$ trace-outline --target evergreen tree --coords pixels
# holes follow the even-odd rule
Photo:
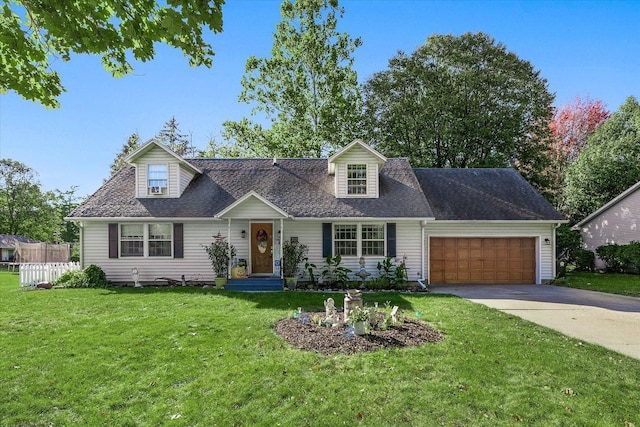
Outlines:
[[[116,158],[115,158],[110,167],[111,174],[112,176],[118,171],[125,165],[124,159],[130,154],[139,148],[139,136],[137,132],[129,136],[126,143],[122,147],[121,152],[117,154]]]
[[[177,120],[172,116],[170,120],[166,122],[164,126],[156,136],[155,139],[166,145],[169,148],[177,154],[183,157],[194,157],[196,153],[196,148],[192,145],[190,136],[181,132]]]

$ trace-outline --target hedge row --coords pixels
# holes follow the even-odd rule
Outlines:
[[[640,273],[640,242],[636,241],[633,241],[625,245],[610,244],[599,246],[596,250],[596,254],[605,264],[607,272],[625,272]]]

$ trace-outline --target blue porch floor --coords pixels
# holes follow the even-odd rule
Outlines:
[[[249,277],[251,278],[235,279],[230,279],[225,286],[225,290],[236,291],[279,291],[283,290],[283,280],[276,277]]]

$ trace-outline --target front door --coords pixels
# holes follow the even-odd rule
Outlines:
[[[252,268],[251,272],[255,274],[266,273],[273,274],[273,264],[272,237],[273,223],[251,223],[251,268]]]

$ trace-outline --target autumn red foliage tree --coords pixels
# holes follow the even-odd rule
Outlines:
[[[593,100],[588,97],[584,99],[577,96],[572,104],[565,105],[559,109],[556,109],[550,126],[553,136],[552,147],[559,157],[566,163],[571,163],[578,155],[582,148],[586,145],[588,136],[592,134],[604,121],[610,117],[610,113],[601,100]]]
[[[550,126],[552,135],[549,145],[549,153],[550,161],[549,178],[551,187],[550,192],[552,198],[557,199],[557,195],[560,194],[563,186],[566,169],[578,156],[581,151],[586,145],[589,136],[610,117],[610,113],[603,102],[597,99],[583,98],[577,96],[572,103],[563,106],[555,110]],[[562,205],[561,200],[554,200],[554,204],[561,209]]]

